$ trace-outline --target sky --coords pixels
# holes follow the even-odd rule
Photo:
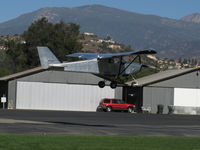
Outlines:
[[[145,14],[149,14],[176,19],[180,19],[182,17],[192,13],[200,13],[200,0],[0,0],[0,23],[8,20],[13,19],[23,14],[31,12],[36,10],[40,8],[49,7],[76,7],[86,5],[99,4],[103,5],[133,12]]]

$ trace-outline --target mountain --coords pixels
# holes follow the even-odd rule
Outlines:
[[[113,40],[117,41],[126,45],[131,45],[133,49],[140,49],[153,48],[159,50],[163,50],[168,51],[167,47],[169,47],[178,43],[183,43],[186,41],[196,41],[200,40],[200,25],[196,23],[186,21],[184,18],[177,20],[168,18],[164,18],[159,16],[141,14],[108,7],[100,5],[89,5],[87,6],[69,8],[63,7],[43,8],[33,12],[22,15],[16,18],[0,24],[0,35],[17,34],[21,33],[28,28],[29,25],[34,21],[42,17],[46,17],[50,21],[55,23],[61,20],[68,22],[72,22],[80,24],[82,32],[91,32],[96,34],[101,37],[111,36]],[[187,48],[183,50],[187,52]],[[179,49],[179,47],[176,48]]]
[[[168,58],[176,59],[183,58],[187,58],[200,60],[200,40],[196,40],[198,41],[187,41],[174,44],[170,45],[166,47],[162,50],[161,50],[159,54],[160,54],[160,56]]]
[[[200,13],[195,13],[188,15],[181,18],[182,21],[191,22],[196,23],[200,23]]]

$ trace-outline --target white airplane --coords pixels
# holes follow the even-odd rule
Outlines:
[[[37,47],[42,68],[47,69],[52,67],[55,68],[61,68],[65,71],[80,72],[85,72],[93,74],[104,79],[104,80],[99,82],[98,84],[101,89],[105,86],[105,81],[110,81],[110,87],[112,88],[116,88],[117,84],[121,83],[118,79],[119,75],[123,75],[123,76],[127,75],[134,74],[140,71],[143,65],[141,64],[141,60],[140,55],[145,54],[156,54],[156,51],[152,50],[146,50],[134,52],[112,53],[104,53],[106,54],[98,53],[75,53],[67,55],[65,56],[70,57],[74,57],[83,59],[79,61],[67,62],[60,62],[48,47],[43,46]],[[131,62],[124,61],[123,58],[125,56],[129,56],[131,55],[135,55],[135,56]],[[139,59],[139,63],[134,62],[138,57]]]

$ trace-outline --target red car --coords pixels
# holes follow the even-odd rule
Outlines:
[[[128,111],[129,113],[133,112],[133,111],[135,107],[135,105],[131,104],[126,104],[123,100],[119,99],[112,99],[104,98],[106,99],[102,99],[98,107],[100,109],[102,109],[107,112],[110,112],[115,110]]]

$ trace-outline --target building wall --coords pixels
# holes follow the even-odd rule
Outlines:
[[[13,80],[9,82],[8,85],[8,107],[9,109],[13,109],[16,108],[16,93],[17,87],[16,89],[17,83],[17,81],[15,80]]]
[[[0,82],[0,99],[1,101],[1,97],[5,96],[6,98],[8,96],[8,92],[7,88],[8,88],[7,82],[1,81]],[[0,100],[0,108],[4,107],[3,106],[3,102],[2,104]],[[7,102],[6,101],[5,106],[7,106]]]
[[[52,110],[58,110],[79,111],[96,111],[97,108],[101,99],[105,97],[112,98],[114,97],[114,90],[109,87],[104,87],[106,88],[101,89],[96,85],[85,85],[71,84],[53,83],[31,82],[26,82],[18,81],[17,85],[17,89],[16,108],[19,109]]]
[[[133,87],[125,86],[127,87],[123,87],[123,99],[127,102],[125,103],[134,104],[136,108],[137,113],[138,112],[142,111],[141,110],[142,104],[142,100],[143,94],[142,96],[143,90],[143,88],[141,87]]]
[[[196,89],[180,88],[175,88],[174,91],[174,105],[177,106],[183,106],[196,107],[200,107],[200,99],[199,101],[200,95],[200,89]]]
[[[115,90],[115,97],[113,98],[122,99],[123,95],[123,94],[122,90],[123,92],[123,87],[117,87]]]
[[[157,87],[144,87],[143,90],[143,107],[147,108],[150,107],[151,109],[151,113],[157,113],[157,106],[160,104],[164,105],[164,108],[163,113],[168,113],[168,107],[169,105],[173,105],[174,93],[174,88]]]
[[[97,83],[103,79],[88,73],[77,73],[73,72],[53,71],[44,71],[35,74],[24,77],[9,81],[8,86],[9,84],[8,91],[8,108],[13,109],[15,109],[17,104],[16,99],[17,101],[17,94],[19,89],[18,87],[18,83],[21,82],[27,82],[34,83],[32,82],[43,83],[57,84],[70,85],[79,85],[87,87],[89,86],[97,87]],[[116,91],[111,89],[110,87],[106,86],[106,88],[101,90],[105,92],[101,93],[103,98],[108,95],[108,94],[102,95],[104,94],[102,93],[106,93],[105,89],[106,89],[114,91],[114,95],[110,96],[113,98],[122,98],[122,87],[120,87],[116,88]],[[94,91],[91,93],[90,89],[88,94],[94,95],[96,91],[98,96],[100,88],[98,86],[98,90]],[[100,99],[95,99],[95,101],[100,101]],[[77,91],[73,93],[76,95],[76,94]],[[83,87],[82,90],[84,89]]]
[[[174,105],[174,90],[175,88],[192,89],[200,89],[200,75],[197,75],[197,71],[175,77],[174,78],[163,81],[153,84],[147,86],[143,88],[143,106],[146,107],[151,107],[152,111],[150,112],[155,113],[157,112],[157,105],[161,104],[164,105],[164,113],[168,113],[168,106],[170,105]],[[190,105],[192,105],[191,103]]]

